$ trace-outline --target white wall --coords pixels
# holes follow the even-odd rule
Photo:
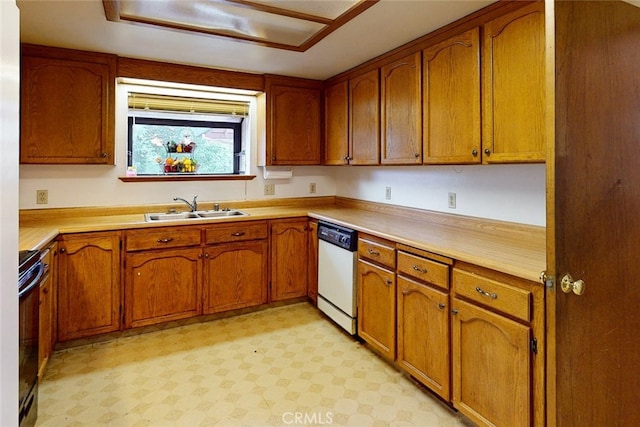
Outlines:
[[[545,225],[545,164],[519,164],[515,165],[432,166],[380,167],[336,167],[337,195],[376,202],[387,203],[436,211],[536,225]],[[456,209],[448,208],[448,192],[456,193]],[[391,200],[385,200],[385,187],[391,187]]]
[[[18,247],[18,149],[4,149],[0,162],[0,297],[0,426],[15,426],[18,422],[17,410],[18,400],[18,306],[17,283]],[[15,147],[19,137],[19,11],[14,1],[0,0],[0,98],[1,102],[0,127],[0,147]]]

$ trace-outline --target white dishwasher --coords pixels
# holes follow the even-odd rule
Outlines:
[[[318,229],[319,244],[318,249],[318,308],[337,324],[352,335],[356,334],[357,300],[356,290],[357,286],[357,231],[341,226],[319,220]]]

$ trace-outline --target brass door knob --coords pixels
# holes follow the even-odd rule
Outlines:
[[[570,293],[572,292],[577,295],[583,295],[585,291],[585,285],[584,281],[580,279],[575,281],[569,273],[563,276],[561,283],[561,288],[564,293]]]

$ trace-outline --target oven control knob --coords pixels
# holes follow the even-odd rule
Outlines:
[[[340,242],[342,243],[346,243],[347,241],[347,236],[341,236],[340,238]]]

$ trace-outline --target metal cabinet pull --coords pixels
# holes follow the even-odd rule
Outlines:
[[[414,264],[412,268],[416,271],[421,273],[425,274],[429,271],[425,268],[420,268],[419,266],[415,265]]]
[[[498,295],[494,293],[490,293],[485,291],[479,287],[476,287],[476,291],[480,294],[489,297],[493,299],[497,299],[498,297]]]
[[[380,254],[379,252],[372,249],[368,249],[368,253],[371,255],[379,256]]]
[[[388,279],[385,281],[388,286],[391,286],[393,282],[392,280]]]
[[[174,240],[173,238],[165,238],[163,239],[159,239],[158,238],[157,243],[168,243]]]
[[[230,235],[237,237],[244,236],[245,234],[245,232],[235,232]]]
[[[457,315],[459,311],[456,309],[452,309],[451,312],[453,315]]]
[[[442,310],[443,309],[447,306],[443,303],[439,303],[438,306],[438,308]]]

